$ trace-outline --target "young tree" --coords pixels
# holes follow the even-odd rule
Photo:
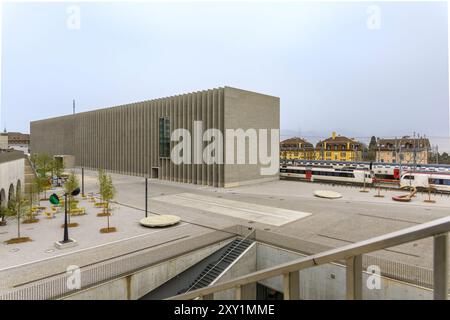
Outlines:
[[[49,175],[52,171],[54,166],[54,161],[50,155],[43,153],[45,154],[34,154],[29,158],[34,165],[38,179],[37,183],[39,184],[39,189],[41,189],[40,194],[43,190],[45,193],[44,200],[47,200],[47,190],[50,186],[50,179]]]
[[[368,147],[368,160],[373,161],[377,160],[376,159],[377,143],[376,137],[374,136],[372,136]]]
[[[100,170],[99,174],[100,194],[104,203],[103,208],[103,213],[107,218],[107,227],[100,230],[102,233],[115,232],[117,228],[113,227],[110,227],[110,202],[115,198],[116,190],[113,184],[112,179],[110,175],[106,175],[103,170]]]
[[[102,195],[102,187],[103,187],[106,176],[105,171],[103,169],[99,169],[98,172],[98,180],[97,185],[99,189],[99,193],[101,197]],[[102,200],[103,202],[103,197]]]
[[[35,177],[31,182],[28,187],[26,198],[29,204],[29,210],[28,219],[26,220],[33,221],[34,218],[33,213],[33,205],[37,202],[40,206],[40,194],[43,190],[43,186],[38,177]]]
[[[10,200],[8,205],[7,214],[9,216],[17,218],[17,238],[13,238],[5,242],[8,244],[18,243],[22,242],[31,241],[31,239],[27,237],[21,237],[21,220],[24,215],[28,212],[28,208],[29,204],[27,200],[23,199],[20,193],[18,196]]]
[[[79,182],[77,177],[73,170],[71,171],[64,185],[64,190],[66,191],[64,192],[68,194],[68,204],[69,212],[76,207],[76,203],[74,202],[74,198],[71,194],[75,189],[79,187]],[[70,215],[69,213],[69,217],[70,219]]]
[[[55,177],[60,178],[62,175],[64,170],[64,166],[63,162],[57,159],[53,159],[51,163],[51,168],[52,176],[57,176]]]
[[[34,164],[37,172],[42,176],[48,176],[48,173],[51,172],[53,164],[53,160],[51,156],[47,154],[43,153],[44,154],[38,154],[33,157]]]
[[[34,180],[35,190],[38,196],[39,202],[40,204],[41,199],[41,195],[43,191],[44,193],[44,201],[47,197],[47,191],[48,179],[39,175],[37,175]]]
[[[0,206],[0,225],[6,225],[6,218],[7,212],[7,208],[3,206]]]

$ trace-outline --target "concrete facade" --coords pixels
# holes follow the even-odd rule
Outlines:
[[[199,262],[223,247],[229,244],[230,240],[222,241],[200,249],[162,262],[148,267],[131,274],[80,291],[62,298],[62,300],[135,300],[139,299],[145,295]]]
[[[301,300],[346,300],[346,266],[335,263],[332,263],[305,269],[300,271],[299,281],[300,295]],[[379,276],[379,287],[372,287],[368,285],[374,283],[369,278],[372,274],[363,269],[363,299],[368,300],[431,300],[433,293],[431,289],[400,281],[384,276]],[[301,254],[262,243],[257,243],[257,270],[261,270],[283,264],[305,256]],[[283,293],[283,283],[281,275],[259,282],[263,285]]]
[[[74,155],[76,166],[94,170],[100,168],[117,173],[218,187],[229,187],[260,181],[278,179],[278,173],[271,175],[261,175],[261,164],[248,164],[248,143],[246,151],[246,164],[193,164],[175,164],[170,157],[163,157],[160,153],[160,119],[167,119],[170,124],[170,133],[179,128],[185,128],[194,136],[194,121],[203,121],[203,131],[212,128],[220,130],[224,136],[227,129],[266,129],[270,133],[271,129],[279,129],[279,98],[234,88],[225,87],[130,104],[60,117],[31,122],[30,126],[31,138],[31,153],[47,153],[53,155]],[[278,140],[276,150],[270,150],[270,137],[268,137],[268,151],[276,155],[278,162]],[[170,141],[170,151],[179,142]],[[224,140],[223,155],[229,142]],[[210,143],[205,141],[203,147]],[[193,151],[194,142],[190,145]]]
[[[25,180],[24,163],[25,159],[23,153],[19,152],[12,151],[8,152],[0,152],[0,206],[4,208],[8,205],[8,201],[16,197],[18,192],[24,193]]]

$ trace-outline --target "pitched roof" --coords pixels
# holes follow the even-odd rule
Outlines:
[[[357,145],[361,145],[361,143],[355,140],[344,136],[336,135],[334,138],[332,137],[319,141],[316,145],[318,147],[320,147],[324,142],[328,144],[334,144],[345,143],[349,142]]]
[[[421,138],[401,137],[403,138],[395,139],[378,139],[377,143],[377,147],[378,147],[383,150],[390,150],[396,148],[393,146],[397,146],[397,147],[401,146],[404,148],[414,148],[415,145],[417,149],[418,148],[428,148],[431,146],[430,142],[428,138]]]
[[[290,144],[301,144],[305,146],[313,146],[311,143],[304,139],[297,137],[291,137],[293,138],[289,138],[280,142],[281,145]]]
[[[18,142],[25,143],[29,143],[30,139],[30,135],[29,134],[25,134],[18,132],[8,132],[6,133],[2,133],[2,135],[7,135],[8,137],[8,142],[13,144]]]

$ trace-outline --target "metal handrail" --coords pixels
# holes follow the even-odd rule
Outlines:
[[[236,289],[236,297],[240,299],[243,286],[267,279],[282,275],[285,291],[285,297],[293,298],[292,292],[295,281],[290,280],[290,277],[295,278],[295,274],[300,270],[341,260],[347,260],[347,298],[362,299],[361,288],[362,264],[361,255],[410,242],[434,236],[434,299],[447,299],[448,295],[448,233],[450,229],[450,216],[411,227],[366,240],[299,259],[273,267],[251,273],[228,281],[213,285],[169,298],[171,300],[186,300],[198,298],[212,298],[214,293],[230,289]],[[296,291],[298,296],[298,287]]]

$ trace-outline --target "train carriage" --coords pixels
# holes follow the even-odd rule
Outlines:
[[[437,190],[443,192],[450,192],[450,173],[442,172],[407,172],[401,176],[400,183],[400,187],[405,188],[410,187],[414,187],[419,190],[432,189]]]
[[[312,182],[317,181],[323,181],[341,183],[358,184],[372,184],[372,177],[369,171],[364,169],[342,168],[343,169],[326,166],[286,166],[288,165],[280,167],[280,176],[284,178],[295,178]]]

